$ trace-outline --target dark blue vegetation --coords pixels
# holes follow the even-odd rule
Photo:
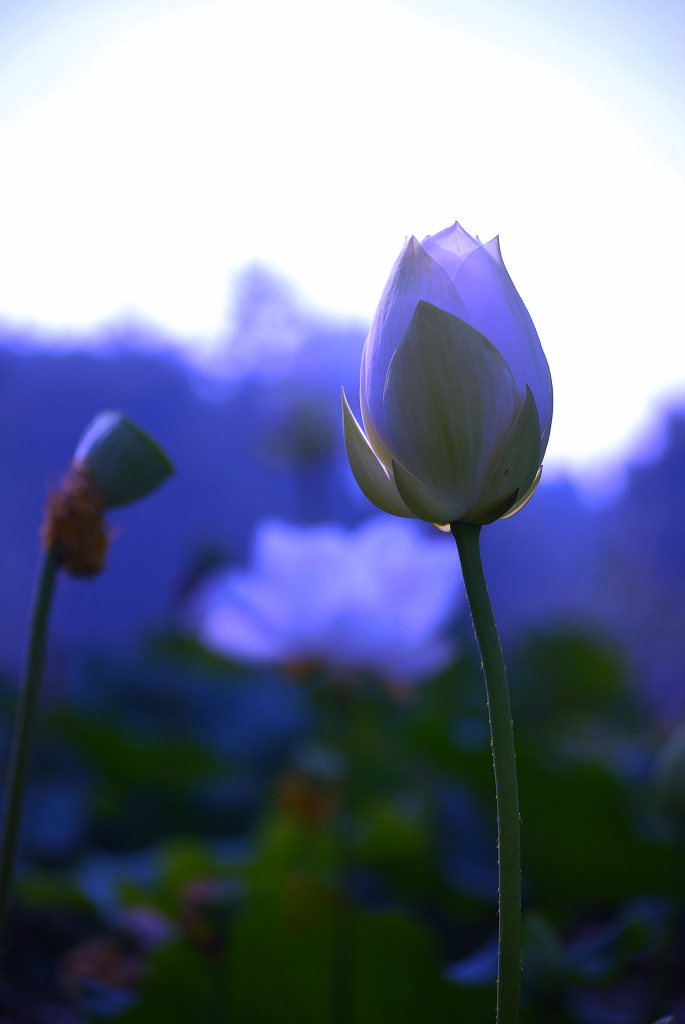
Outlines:
[[[289,359],[265,352],[241,378],[209,377],[153,346],[163,340],[121,329],[101,354],[39,350],[8,329],[0,340],[0,741],[6,759],[47,490],[59,481],[83,426],[100,408],[121,408],[162,443],[177,468],[175,477],[147,500],[112,515],[107,573],[88,583],[60,577],[56,596],[4,979],[0,985],[0,1021],[249,1024],[400,1024],[421,1021],[492,1021],[496,942],[495,808],[483,683],[464,604],[459,602],[449,629],[457,657],[431,678],[409,687],[362,670],[349,677],[317,661],[247,665],[200,644],[191,612],[196,594],[221,569],[248,565],[257,524],[270,518],[307,526],[329,521],[352,529],[376,513],[358,491],[347,466],[340,431],[340,384],[354,396],[364,332],[289,314],[300,344]],[[521,788],[525,936],[522,1020],[535,1024],[647,1024],[668,1013],[685,1021],[685,845],[685,765],[658,769],[661,750],[685,718],[685,415],[674,411],[662,455],[629,470],[624,490],[608,506],[589,508],[568,479],[545,482],[521,514],[483,530],[483,560],[510,672]],[[266,323],[284,324],[283,300],[257,276],[247,288],[234,327],[245,351],[262,344]],[[445,557],[458,562],[445,537]]]

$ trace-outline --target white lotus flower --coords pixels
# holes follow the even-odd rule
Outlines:
[[[444,524],[460,521],[483,524],[514,514],[528,501],[538,482],[552,420],[552,387],[548,365],[534,325],[503,264],[497,237],[484,245],[456,224],[419,242],[412,236],[396,262],[383,293],[364,347],[361,369],[361,408],[366,437],[342,395],[346,450],[354,476],[367,497],[386,513]]]
[[[276,521],[262,522],[256,533],[252,566],[246,570],[231,570],[209,581],[197,599],[194,616],[201,639],[212,648],[246,663],[320,664],[342,673],[368,669],[391,681],[414,680],[438,671],[455,656],[455,645],[443,635],[461,596],[459,582],[437,538],[424,537],[416,526],[383,518],[369,520],[353,531],[336,525],[299,527]]]

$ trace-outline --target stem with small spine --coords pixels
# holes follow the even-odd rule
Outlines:
[[[497,1004],[497,1024],[517,1024],[519,1017],[519,1000],[521,969],[521,902],[520,823],[517,775],[510,704],[505,664],[484,576],[479,545],[480,525],[456,522],[450,527],[457,544],[467,596],[484,671],[490,722],[491,741],[497,804],[499,891],[499,930]]]
[[[0,861],[0,957],[4,952],[4,928],[12,883],[16,848],[18,839],[22,805],[29,760],[30,746],[44,661],[48,617],[59,563],[59,556],[56,547],[51,547],[44,553],[34,601],[26,665],[20,689],[4,798],[4,820]]]

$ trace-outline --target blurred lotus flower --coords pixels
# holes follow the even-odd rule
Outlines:
[[[361,670],[371,670],[390,680],[412,680],[436,672],[455,656],[454,645],[442,634],[453,615],[461,588],[439,540],[425,537],[412,524],[385,519],[368,521],[352,532],[334,524],[303,528],[276,521],[263,522],[256,533],[252,568],[230,571],[208,582],[200,593],[194,610],[200,634],[205,643],[233,658],[250,663],[323,664],[339,673]]]
[[[361,369],[361,408],[366,437],[343,399],[345,442],[350,464],[358,484],[371,501],[386,512],[443,524],[458,521],[485,524],[514,513],[526,503],[537,485],[552,420],[552,388],[549,370],[535,327],[503,264],[497,237],[484,245],[456,224],[418,243],[412,236],[391,271],[364,347]]]

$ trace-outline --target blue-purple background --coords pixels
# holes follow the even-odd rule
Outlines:
[[[93,582],[61,581],[53,619],[53,655],[73,660],[86,650],[131,644],[140,633],[182,619],[184,592],[209,554],[228,563],[246,564],[255,527],[264,518],[280,518],[302,524],[331,521],[352,525],[375,511],[357,490],[347,465],[340,429],[340,385],[355,397],[363,331],[336,327],[292,308],[291,317],[304,341],[298,354],[283,360],[269,383],[256,377],[235,382],[206,377],[176,358],[145,353],[151,342],[132,329],[112,332],[107,354],[81,352],[59,355],[28,349],[20,332],[5,331],[0,355],[2,574],[0,581],[0,659],[13,674],[19,666],[35,565],[42,504],[48,489],[58,482],[84,424],[102,407],[122,408],[161,441],[175,464],[176,474],[162,490],[142,504],[111,515],[115,539],[110,549],[108,573]],[[526,631],[576,625],[624,645],[635,685],[664,717],[685,711],[682,671],[685,640],[685,549],[680,511],[685,489],[683,415],[676,410],[662,414],[668,423],[664,451],[630,469],[624,489],[609,504],[586,506],[569,479],[543,480],[534,501],[519,515],[484,530],[483,548],[488,578],[505,647]],[[237,319],[246,347],[254,326],[268,321],[270,304],[282,314],[288,299],[262,270],[245,275]]]

